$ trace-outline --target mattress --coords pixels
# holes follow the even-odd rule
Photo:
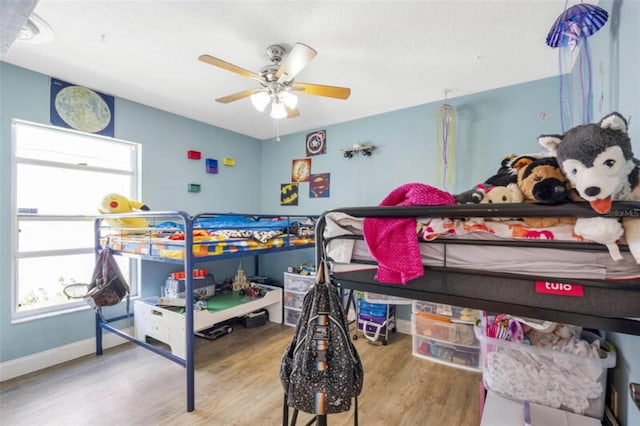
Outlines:
[[[420,239],[420,255],[423,265],[431,267],[497,273],[514,274],[526,276],[546,276],[562,279],[617,280],[640,278],[640,267],[623,245],[623,259],[615,262],[604,247],[587,241],[574,234],[572,225],[564,224],[543,229],[526,227],[522,221],[470,221],[443,219],[420,219],[416,220],[416,238]],[[326,214],[326,226],[323,235],[327,257],[331,260],[334,273],[373,269],[378,268],[363,237],[363,220],[340,212],[331,212]],[[561,248],[553,248],[553,242],[564,243]],[[525,242],[528,246],[515,244]],[[566,248],[573,245],[576,249]]]

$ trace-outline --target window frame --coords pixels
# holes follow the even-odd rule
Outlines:
[[[70,214],[36,214],[19,212],[17,203],[19,188],[17,168],[19,164],[36,165],[56,168],[125,175],[131,177],[130,187],[131,199],[140,199],[142,177],[141,172],[142,144],[113,138],[16,119],[11,120],[11,203],[10,245],[11,257],[10,261],[11,303],[11,323],[17,323],[91,309],[89,305],[83,300],[71,300],[67,303],[19,311],[19,259],[53,256],[58,256],[82,254],[96,254],[95,246],[83,247],[40,250],[20,253],[19,248],[20,221],[86,221],[95,222],[96,215]],[[21,126],[36,128],[66,134],[73,134],[86,138],[124,145],[131,147],[130,171],[85,165],[77,165],[54,161],[27,158],[17,156],[18,145],[16,128]],[[127,257],[130,267],[129,284],[131,288],[132,297],[140,295],[141,269],[139,259]]]

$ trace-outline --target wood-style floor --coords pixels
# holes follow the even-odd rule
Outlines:
[[[3,426],[32,425],[238,425],[282,425],[283,394],[278,375],[281,357],[294,329],[282,325],[268,324],[261,327],[246,329],[239,325],[234,327],[234,333],[212,342],[202,339],[196,339],[195,411],[186,413],[185,375],[182,367],[158,355],[130,343],[107,351],[102,357],[89,356],[0,384],[0,422]],[[476,426],[480,423],[479,402],[480,374],[452,368],[413,357],[411,353],[411,336],[393,333],[387,346],[372,344],[362,337],[355,342],[365,369],[364,389],[359,399],[359,418],[361,426],[393,425]],[[328,425],[353,425],[353,409],[347,413],[328,415]],[[301,412],[297,424],[303,425],[312,417]]]

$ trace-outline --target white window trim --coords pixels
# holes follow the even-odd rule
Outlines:
[[[91,309],[84,300],[72,301],[63,305],[38,308],[23,312],[17,312],[18,301],[17,282],[17,263],[20,258],[36,257],[45,254],[82,254],[95,252],[95,247],[69,250],[47,250],[25,254],[20,254],[18,250],[18,220],[27,220],[28,214],[17,213],[17,187],[15,183],[17,179],[17,163],[50,166],[58,168],[63,168],[95,171],[126,175],[137,175],[137,179],[133,183],[131,190],[132,198],[136,199],[140,198],[142,178],[142,166],[141,161],[142,145],[139,143],[82,132],[18,119],[11,119],[11,205],[10,244],[11,320],[12,324],[22,323]],[[16,137],[13,128],[17,125],[22,125],[42,128],[63,133],[72,133],[93,138],[98,138],[113,142],[135,146],[131,167],[135,172],[126,171],[101,167],[93,167],[81,165],[73,165],[43,160],[28,159],[16,156]],[[132,298],[138,298],[140,294],[141,272],[140,260],[131,264],[131,274],[135,282],[132,288]],[[95,220],[95,216],[69,215],[40,215],[36,218],[32,216],[34,220]]]

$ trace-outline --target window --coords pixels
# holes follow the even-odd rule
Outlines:
[[[141,146],[137,144],[109,138],[14,120],[12,124],[13,158],[13,236],[13,304],[12,315],[14,319],[52,314],[88,306],[84,301],[67,298],[62,291],[65,285],[72,283],[89,283],[95,263],[94,244],[94,218],[103,196],[113,191],[134,199],[138,198],[140,180],[139,171]],[[137,288],[138,260],[117,257],[118,262],[133,291]]]

